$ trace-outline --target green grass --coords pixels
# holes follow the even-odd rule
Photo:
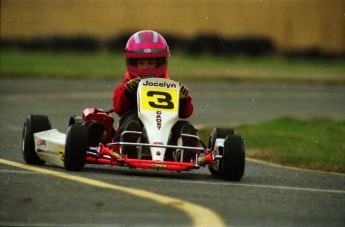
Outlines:
[[[122,59],[119,55],[113,55],[106,53],[88,53],[66,52],[32,52],[22,51],[6,50],[1,52],[1,75],[10,76],[33,76],[52,77],[95,78],[106,78],[123,77],[123,73],[125,69],[123,57]]]
[[[329,171],[345,173],[345,120],[318,119],[306,120],[300,120],[289,118],[282,118],[267,122],[241,126],[235,128],[236,133],[244,137],[246,145],[246,156],[249,157],[280,164],[297,167],[315,170]],[[200,132],[203,139],[207,139],[211,129],[205,129]]]
[[[171,60],[170,70],[175,74],[190,78],[195,78],[207,80],[219,79],[246,82],[256,82],[301,83],[330,83],[335,84],[340,83],[345,84],[345,61],[337,60],[315,60],[297,59],[293,60],[273,58],[235,58],[217,57],[203,56],[198,58],[182,57],[177,57]]]
[[[169,72],[172,77],[177,80],[184,80],[188,79],[193,80],[225,80],[247,82],[260,82],[313,83],[345,84],[345,62],[342,60],[292,60],[273,58],[254,58],[202,56],[195,57],[179,55],[175,56],[172,52],[172,56],[169,61]],[[122,53],[97,52],[93,53],[57,52],[41,52],[10,50],[1,50],[1,76],[29,76],[77,78],[122,78],[126,70]]]

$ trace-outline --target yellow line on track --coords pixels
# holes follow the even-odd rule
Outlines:
[[[213,211],[207,208],[182,200],[142,190],[124,187],[96,180],[78,176],[71,175],[64,173],[58,172],[37,167],[21,163],[19,163],[3,159],[0,158],[0,163],[6,165],[41,173],[46,174],[76,182],[97,187],[118,191],[146,199],[165,205],[170,206],[182,211],[188,215],[192,220],[193,226],[225,226],[223,219],[217,214]]]

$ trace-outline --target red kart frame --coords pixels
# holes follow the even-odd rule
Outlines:
[[[201,167],[214,162],[215,158],[215,153],[213,152],[205,151],[205,149],[200,147],[189,147],[177,146],[167,145],[169,146],[151,144],[141,143],[116,142],[118,143],[110,143],[106,145],[101,144],[97,147],[92,149],[97,153],[87,152],[86,161],[88,163],[95,163],[112,165],[125,166],[136,168],[140,168],[161,170],[182,171],[187,171],[193,169],[197,169]],[[129,158],[121,152],[121,145],[132,146],[139,146],[162,147],[178,149],[187,149],[195,151],[196,161],[192,162],[166,161],[160,161],[140,159],[133,159]],[[204,153],[204,157],[200,157],[200,153]],[[182,134],[182,136],[191,136],[186,134]]]
[[[206,150],[206,147],[197,136],[186,134],[180,135],[183,137],[192,137],[198,140],[198,144],[201,144],[202,147],[192,147],[167,145],[140,143],[118,142],[113,142],[114,131],[112,126],[114,121],[112,116],[110,114],[114,110],[104,111],[100,109],[88,108],[83,111],[83,119],[86,123],[86,128],[92,121],[96,121],[101,124],[102,124],[105,129],[107,143],[100,143],[98,147],[90,147],[90,151],[86,152],[86,163],[93,164],[104,164],[130,167],[135,168],[140,168],[161,170],[182,171],[187,171],[193,169],[197,169],[208,164],[212,164],[216,157],[215,152]],[[176,149],[191,150],[195,151],[195,161],[191,162],[169,161],[161,161],[127,158],[127,156],[123,154],[122,149],[123,145],[130,146],[139,146],[156,147]],[[132,133],[141,134],[140,132],[126,131],[122,133],[121,137],[127,133]],[[202,153],[205,154],[201,157],[200,157]]]

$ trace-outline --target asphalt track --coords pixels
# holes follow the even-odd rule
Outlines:
[[[239,183],[228,182],[213,178],[205,168],[195,171],[181,173],[144,170],[105,166],[88,166],[81,172],[68,172],[63,169],[48,165],[41,167],[24,165],[21,153],[21,134],[24,118],[30,114],[41,114],[49,116],[52,126],[66,132],[69,116],[79,115],[85,107],[111,108],[112,91],[119,81],[93,81],[46,79],[47,80],[1,78],[0,91],[0,131],[0,225],[7,226],[148,226],[191,226],[345,226],[345,176],[340,174],[325,173],[299,170],[267,165],[247,160],[245,176]],[[340,118],[345,117],[345,86],[303,85],[247,84],[184,82],[191,88],[195,109],[194,116],[189,120],[199,127],[208,126],[229,126],[251,123],[286,116],[301,118],[323,117]]]

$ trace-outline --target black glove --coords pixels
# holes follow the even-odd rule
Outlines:
[[[189,93],[189,89],[184,85],[180,83],[179,82],[180,88],[180,99],[182,99],[186,98],[186,95],[187,97]]]
[[[141,79],[139,78],[135,78],[133,79],[132,79],[125,84],[126,89],[131,93],[134,94],[138,93],[137,92],[138,85]]]

